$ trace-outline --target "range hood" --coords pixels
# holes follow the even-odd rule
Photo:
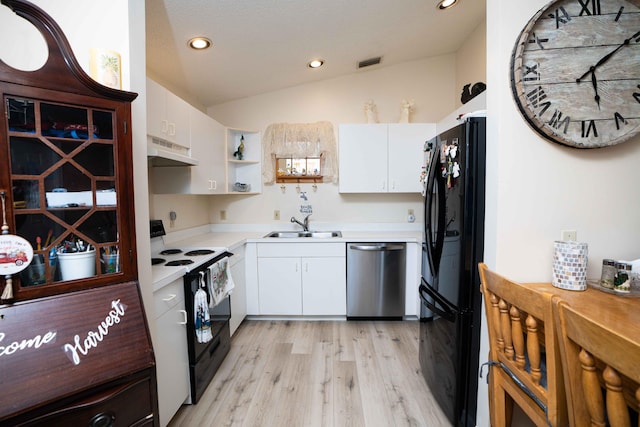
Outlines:
[[[147,147],[147,155],[150,161],[150,165],[155,167],[178,166],[197,166],[199,162],[197,159],[190,157],[190,150],[183,146],[148,136]]]

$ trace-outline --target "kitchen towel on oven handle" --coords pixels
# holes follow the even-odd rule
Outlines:
[[[209,311],[207,307],[207,295],[204,289],[205,285],[205,273],[200,271],[199,287],[194,296],[194,325],[197,341],[200,343],[206,343],[213,339],[211,329]]]
[[[231,294],[234,284],[231,274],[230,264],[228,255],[214,263],[208,267],[209,271],[208,280],[210,299],[209,307],[213,308],[229,295]]]

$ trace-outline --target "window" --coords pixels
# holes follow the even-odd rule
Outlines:
[[[265,184],[296,182],[294,183],[307,182],[319,183],[324,182],[337,182],[337,158],[335,137],[333,126],[330,122],[319,122],[304,124],[291,124],[283,123],[273,124],[266,128],[263,140],[263,180]]]
[[[323,182],[323,177],[321,171],[321,157],[295,158],[290,157],[282,158],[276,157],[276,182],[280,183],[297,182],[295,183],[306,182]]]

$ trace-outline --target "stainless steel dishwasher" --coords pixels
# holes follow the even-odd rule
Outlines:
[[[347,243],[347,319],[356,318],[371,318],[402,319],[405,313],[406,243],[364,243]]]

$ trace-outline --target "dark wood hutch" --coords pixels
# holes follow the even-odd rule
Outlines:
[[[4,274],[1,266],[20,263],[0,247],[0,285],[5,291],[0,302],[0,382],[3,388],[0,400],[0,425],[135,426],[158,425],[155,364],[149,331],[137,280],[132,163],[131,104],[138,94],[109,88],[94,81],[82,70],[59,26],[41,9],[24,0],[0,0],[3,4],[35,26],[44,38],[49,55],[44,65],[36,71],[18,70],[0,61],[0,191],[4,198],[5,235],[23,239],[32,246],[33,256],[26,268],[14,274]]]

